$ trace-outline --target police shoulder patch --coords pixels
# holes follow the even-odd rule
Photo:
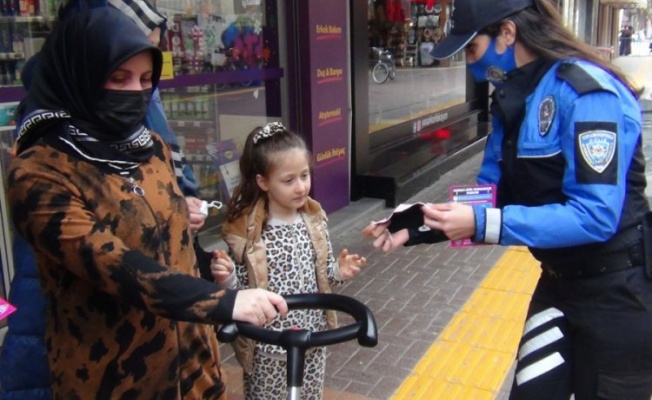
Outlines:
[[[597,173],[603,173],[614,159],[617,141],[617,137],[615,132],[603,130],[594,130],[581,133],[578,136],[578,143],[581,155],[587,165]]]
[[[619,144],[618,137],[618,126],[616,122],[598,121],[580,121],[574,123],[574,166],[577,184],[608,184],[613,185],[618,184],[618,148]]]

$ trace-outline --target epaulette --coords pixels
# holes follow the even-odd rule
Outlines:
[[[557,69],[556,76],[570,84],[579,95],[597,91],[610,90],[604,86],[583,68],[577,64],[571,63],[562,63]]]

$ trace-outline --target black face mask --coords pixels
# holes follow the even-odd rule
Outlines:
[[[152,95],[152,89],[148,89],[140,91],[132,91],[112,90],[102,89],[96,108],[95,114],[98,123],[102,124],[102,131],[113,134],[119,137],[126,137],[142,124],[146,115]]]

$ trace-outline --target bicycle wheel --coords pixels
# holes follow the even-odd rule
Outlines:
[[[389,69],[389,79],[393,80],[394,78],[395,80],[396,72],[396,68],[395,64],[392,64]]]
[[[374,67],[372,71],[372,77],[375,83],[381,84],[387,81],[388,80],[390,71],[387,65],[383,63],[379,63],[374,66]]]

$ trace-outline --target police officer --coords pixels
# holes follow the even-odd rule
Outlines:
[[[455,0],[452,4],[452,30],[446,39],[432,51],[435,58],[444,59],[464,49],[468,69],[477,81],[490,81],[495,87],[491,97],[492,130],[487,143],[477,183],[497,185],[497,208],[450,203],[425,205],[423,223],[433,230],[424,233],[415,227],[397,230],[386,224],[372,224],[364,230],[376,238],[374,245],[388,251],[401,245],[469,237],[475,242],[528,246],[533,256],[541,262],[542,273],[531,301],[520,346],[510,399],[569,399],[572,393],[576,399],[650,399],[652,394],[652,281],[645,274],[640,224],[649,207],[644,192],[646,184],[641,139],[641,112],[637,99],[639,92],[619,70],[564,28],[558,12],[550,0]]]

